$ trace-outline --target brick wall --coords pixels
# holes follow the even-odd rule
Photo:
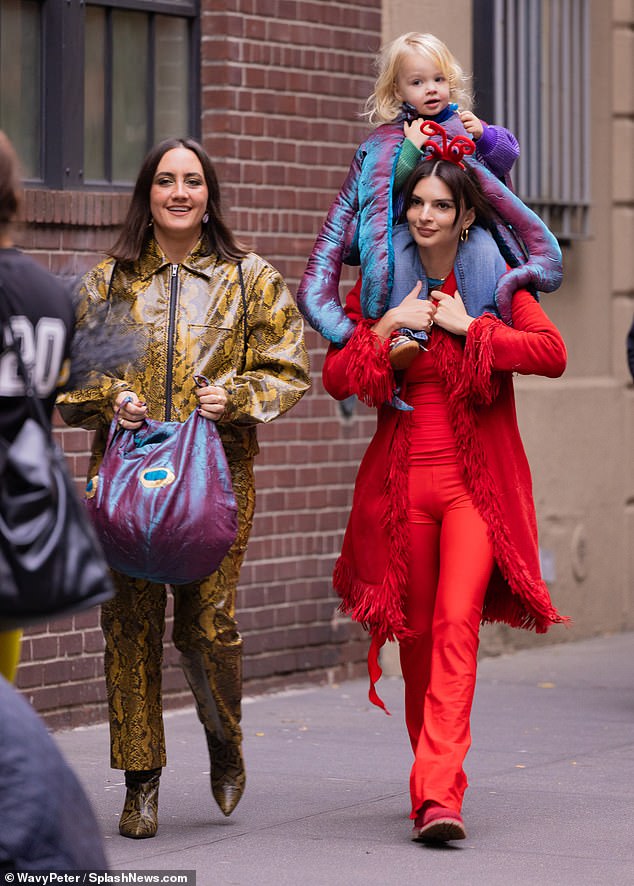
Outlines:
[[[373,81],[372,60],[380,41],[380,2],[323,3],[294,0],[264,3],[259,0],[231,0],[204,4],[202,53],[202,139],[216,162],[233,226],[281,271],[294,291],[326,212],[342,182],[355,149],[368,128],[358,118]],[[303,672],[349,673],[364,656],[365,645],[347,619],[338,618],[330,578],[350,502],[351,486],[373,420],[369,413],[346,421],[340,409],[324,392],[319,378],[325,347],[320,335],[307,331],[314,387],[291,414],[259,432],[262,451],[256,463],[257,503],[255,527],[241,581],[241,625],[245,641],[247,679],[296,678]]]
[[[294,291],[322,220],[368,127],[358,117],[373,80],[372,60],[380,42],[380,0],[328,0],[202,0],[202,140],[216,162],[229,219],[238,232],[281,271]],[[260,431],[261,453],[256,463],[257,516],[239,588],[239,620],[245,640],[245,692],[254,692],[311,679],[337,679],[362,673],[367,644],[362,630],[336,614],[337,602],[331,588],[331,574],[349,507],[354,476],[374,422],[373,415],[357,403],[350,418],[324,393],[319,379],[325,344],[313,330],[307,331],[314,388],[290,414]],[[17,683],[52,727],[68,726],[103,718],[102,640],[95,611],[41,628],[26,632]],[[79,274],[92,266],[112,241],[126,207],[126,195],[29,191],[18,243],[56,273]],[[78,479],[85,477],[90,434],[58,425],[57,432]],[[167,706],[190,702],[172,645],[167,643],[164,686]]]

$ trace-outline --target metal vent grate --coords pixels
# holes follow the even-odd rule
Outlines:
[[[494,82],[493,91],[494,122],[507,126],[518,138],[522,152],[513,173],[515,188],[524,201],[539,214],[560,240],[571,240],[588,236],[589,194],[589,91],[590,69],[589,26],[589,0],[495,0],[493,19]]]

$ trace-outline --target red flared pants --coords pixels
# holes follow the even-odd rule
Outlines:
[[[419,382],[408,389],[409,400],[415,408],[410,451],[409,490],[409,523],[411,550],[406,607],[407,625],[417,633],[415,639],[400,644],[400,657],[405,686],[406,723],[415,757],[410,779],[413,818],[428,800],[460,811],[467,782],[462,764],[470,745],[470,716],[475,686],[479,631],[484,597],[493,567],[493,553],[486,525],[476,510],[464,484],[455,453],[455,440],[449,423],[445,393],[431,372],[429,354],[420,357]]]

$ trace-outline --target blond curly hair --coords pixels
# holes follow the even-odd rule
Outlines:
[[[473,103],[473,98],[469,83],[469,77],[443,42],[432,34],[410,32],[400,36],[385,46],[378,55],[376,65],[378,73],[373,92],[367,99],[364,115],[372,125],[395,121],[400,111],[402,102],[396,97],[396,81],[404,56],[412,52],[419,53],[434,63],[449,83],[450,100],[457,103],[461,109],[470,110]]]

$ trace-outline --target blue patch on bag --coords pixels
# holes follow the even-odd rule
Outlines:
[[[175,478],[175,474],[168,468],[163,468],[147,469],[141,472],[140,479],[141,484],[147,488],[157,488],[167,486],[174,482]]]

